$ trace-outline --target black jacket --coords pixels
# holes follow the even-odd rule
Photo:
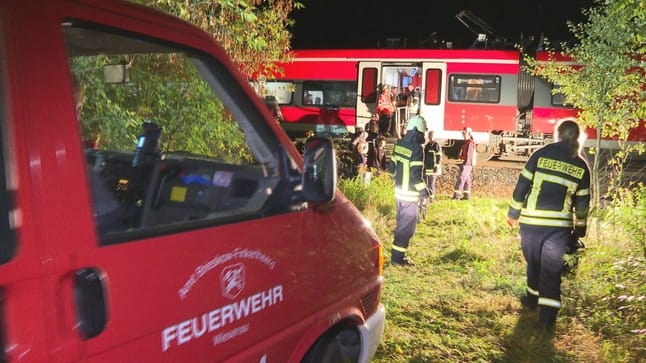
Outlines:
[[[436,141],[431,141],[425,145],[424,150],[424,169],[426,175],[430,175],[434,173],[437,166],[441,165],[442,151],[441,146]]]
[[[586,221],[588,213],[590,200],[590,170],[584,159],[579,156],[575,158],[570,158],[567,142],[558,142],[546,146],[540,149],[533,154],[521,172],[518,182],[513,193],[513,198],[507,216],[518,220],[523,225],[574,229],[576,237],[583,237],[586,232]]]
[[[427,197],[428,193],[425,183],[422,177],[423,163],[423,150],[419,141],[419,132],[410,129],[404,136],[395,146],[393,152],[390,162],[389,171],[395,174],[395,198],[399,200],[411,202],[417,202],[422,197]]]

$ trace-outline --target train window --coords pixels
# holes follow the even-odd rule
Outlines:
[[[558,85],[552,85],[551,98],[551,104],[554,106],[567,106],[566,94],[559,92],[560,86]]]
[[[303,81],[303,105],[331,105],[343,107],[354,107],[356,102],[356,96],[355,83],[351,81]]]
[[[449,81],[449,101],[467,102],[488,103],[497,103],[500,101],[501,85],[501,77],[496,75],[455,74],[450,76]]]
[[[364,103],[375,103],[377,99],[377,80],[378,72],[376,68],[364,68],[362,72],[361,97],[361,101]]]
[[[285,105],[292,104],[293,99],[293,93],[296,87],[294,81],[268,81],[264,83],[261,93],[259,94],[263,97],[272,96],[275,98],[279,105]]]
[[[439,69],[427,69],[426,71],[425,100],[425,104],[430,105],[440,105],[441,98],[440,100],[442,81],[441,83],[442,71]]]

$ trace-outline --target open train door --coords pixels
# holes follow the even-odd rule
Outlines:
[[[358,84],[356,108],[356,127],[364,127],[369,121],[372,114],[376,112],[376,105],[379,93],[378,86],[380,79],[381,62],[358,62]]]
[[[427,121],[427,130],[434,130],[437,138],[443,138],[444,130],[444,122],[445,96],[446,88],[444,84],[446,77],[446,63],[430,62],[422,62],[422,84],[419,111],[420,115]]]

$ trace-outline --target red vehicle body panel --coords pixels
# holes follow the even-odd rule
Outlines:
[[[181,21],[146,8],[126,3],[88,0],[46,1],[21,0],[0,2],[0,46],[4,115],[0,118],[8,160],[15,209],[13,215],[17,238],[17,253],[0,267],[2,342],[7,361],[175,362],[220,361],[298,361],[324,332],[342,319],[360,326],[378,310],[381,281],[379,262],[380,244],[355,207],[339,191],[332,202],[308,205],[304,210],[162,235],[111,245],[102,245],[98,240],[80,131],[77,123],[67,55],[60,26],[70,18],[159,39],[207,54],[225,65],[264,118],[269,128],[294,160],[301,161],[300,155],[280,129],[219,47],[214,44],[210,36]],[[104,279],[108,321],[102,333],[89,339],[81,335],[74,296],[75,274],[83,268],[96,268]],[[235,267],[245,274],[244,286],[224,291],[222,276]],[[362,300],[371,295],[369,310],[362,310]]]

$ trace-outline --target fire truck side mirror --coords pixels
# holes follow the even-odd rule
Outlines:
[[[337,185],[337,170],[335,152],[331,141],[327,138],[313,137],[308,140],[305,147],[303,156],[304,162],[302,180],[302,192],[305,200],[312,202],[328,202],[334,199]]]

